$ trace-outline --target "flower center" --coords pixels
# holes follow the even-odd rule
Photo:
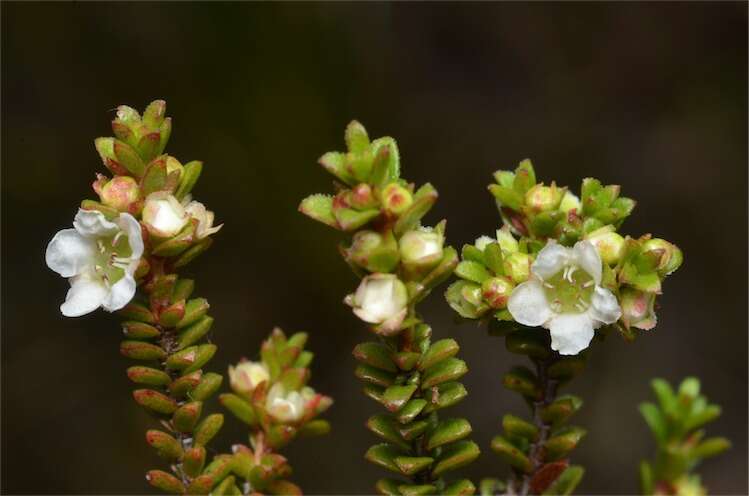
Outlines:
[[[96,262],[94,267],[97,274],[106,284],[111,285],[117,282],[123,277],[130,262],[129,258],[132,253],[127,236],[123,232],[119,232],[114,236],[101,238],[97,239],[97,249]]]
[[[590,305],[595,283],[591,276],[588,273],[576,266],[572,265],[566,267],[552,277],[544,281],[543,285],[545,293],[553,311],[560,313],[581,313],[586,311]]]

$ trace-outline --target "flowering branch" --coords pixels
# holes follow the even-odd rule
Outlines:
[[[370,447],[365,456],[370,461],[406,479],[380,479],[376,486],[379,493],[392,495],[439,494],[472,494],[476,488],[465,478],[448,484],[442,474],[471,462],[480,454],[477,445],[466,439],[472,431],[467,420],[458,418],[439,420],[437,412],[462,400],[468,394],[458,379],[467,372],[466,363],[454,357],[460,349],[455,340],[445,339],[431,343],[431,330],[416,311],[417,304],[450,275],[458,261],[455,249],[444,246],[445,220],[434,227],[423,227],[420,221],[437,200],[437,191],[429,183],[418,189],[400,178],[400,158],[395,140],[388,137],[370,140],[363,126],[354,120],[346,129],[347,152],[329,152],[319,162],[338,179],[336,196],[312,195],[301,202],[300,211],[312,218],[337,229],[354,234],[351,244],[341,247],[341,253],[361,281],[357,290],[344,299],[358,317],[368,324],[379,340],[358,344],[352,353],[360,363],[356,370],[357,377],[364,382],[364,394],[386,407],[388,413],[375,415],[367,421],[367,428],[386,442]]]
[[[494,239],[483,235],[472,245],[465,245],[455,273],[460,279],[451,285],[446,292],[447,302],[461,317],[486,321],[492,334],[503,336],[509,351],[528,356],[536,368],[515,367],[502,378],[504,385],[524,397],[533,410],[531,423],[508,414],[503,420],[504,434],[493,439],[492,448],[512,466],[512,475],[506,484],[490,478],[482,483],[482,494],[569,494],[584,475],[582,467],[569,465],[568,456],[586,432],[582,428],[565,425],[566,421],[583,403],[578,397],[557,395],[556,390],[585,369],[586,350],[596,335],[603,338],[613,327],[629,340],[636,338],[636,329],[649,330],[655,326],[654,302],[661,289],[662,280],[677,269],[683,260],[681,251],[669,242],[646,235],[636,239],[624,237],[617,232],[635,205],[634,201],[619,195],[619,185],[604,186],[596,179],[587,178],[582,182],[581,199],[553,182],[548,186],[538,182],[530,160],[524,160],[515,171],[497,171],[490,191],[496,200],[504,224]],[[548,329],[549,333],[538,332],[537,326]]]

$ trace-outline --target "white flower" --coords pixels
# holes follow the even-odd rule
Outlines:
[[[99,211],[79,209],[73,224],[75,229],[66,229],[58,232],[50,242],[46,251],[46,262],[50,269],[69,279],[71,287],[61,308],[63,315],[70,317],[80,316],[91,312],[101,307],[110,312],[123,308],[134,296],[136,289],[134,274],[138,266],[144,248],[139,221],[129,214],[121,213],[115,221],[110,221]]]
[[[236,392],[241,393],[249,394],[262,382],[268,381],[270,377],[269,372],[265,364],[258,362],[246,361],[242,361],[235,367],[229,365],[228,372],[231,386]]]
[[[213,227],[214,218],[214,214],[212,211],[208,211],[202,203],[195,201],[191,201],[186,205],[185,210],[189,216],[198,221],[198,225],[196,229],[196,235],[198,239],[202,239],[219,231],[223,226],[223,224]]]
[[[600,286],[602,274],[602,261],[595,247],[589,241],[580,241],[572,248],[566,248],[551,240],[540,252],[531,267],[531,279],[516,287],[509,299],[508,309],[516,321],[527,326],[542,326],[550,330],[552,349],[564,355],[574,355],[587,348],[594,335],[594,330],[602,325],[616,322],[621,317],[621,310],[616,298],[612,292]]]
[[[406,317],[408,297],[406,286],[393,274],[376,273],[363,278],[355,294],[346,296],[345,303],[353,307],[353,312],[361,319],[366,322],[381,325],[380,329],[385,333],[395,332]]]
[[[170,238],[178,234],[185,226],[189,222],[189,217],[184,208],[174,196],[166,192],[161,191],[152,193],[146,198],[142,214],[143,223],[151,234],[160,238]]]
[[[441,261],[443,254],[444,237],[441,233],[434,230],[421,229],[409,231],[402,236],[399,243],[401,258],[404,264],[416,266],[428,267],[432,266]]]
[[[309,394],[305,394],[306,392],[293,391],[286,393],[284,388],[281,383],[276,383],[271,388],[266,399],[265,406],[266,411],[276,420],[285,423],[290,423],[295,422],[301,419],[305,412],[305,406],[309,398]]]

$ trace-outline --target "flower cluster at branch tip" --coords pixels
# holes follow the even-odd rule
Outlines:
[[[605,186],[591,177],[582,181],[581,198],[552,182],[549,187],[537,182],[534,169],[529,160],[523,160],[515,171],[496,171],[496,183],[488,186],[496,201],[504,224],[494,239],[483,235],[473,244],[463,246],[462,259],[454,272],[461,278],[448,288],[446,298],[453,309],[464,318],[475,319],[491,317],[512,328],[544,326],[550,330],[553,349],[562,354],[576,354],[588,347],[596,328],[612,325],[627,339],[635,339],[635,329],[648,330],[656,325],[655,300],[662,290],[662,280],[677,269],[683,261],[682,251],[673,244],[647,234],[636,239],[617,232],[636,204],[632,199],[620,196],[620,187],[616,185]]]
[[[157,99],[148,106],[142,116],[135,110],[126,106],[119,106],[111,126],[116,137],[95,139],[95,146],[104,164],[114,176],[110,179],[99,173],[92,186],[100,201],[84,200],[74,221],[74,229],[61,230],[48,245],[46,259],[48,267],[70,280],[71,288],[61,310],[65,316],[81,316],[101,307],[108,311],[119,310],[129,303],[136,293],[136,286],[146,279],[153,263],[166,263],[176,267],[184,265],[207,249],[211,243],[210,236],[223,226],[213,226],[213,215],[203,204],[191,200],[190,192],[202,172],[202,162],[193,161],[183,165],[175,158],[163,153],[171,132],[171,119],[165,116],[165,103]]]

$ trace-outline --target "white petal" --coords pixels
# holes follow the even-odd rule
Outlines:
[[[602,262],[598,251],[592,243],[586,240],[577,242],[573,248],[573,254],[574,262],[589,274],[594,280],[596,285],[600,284],[602,273]]]
[[[62,314],[68,317],[78,317],[89,313],[95,310],[100,306],[107,295],[107,289],[102,280],[94,276],[87,274],[83,274],[70,279],[71,287],[67,294],[65,302],[60,307]]]
[[[111,287],[108,294],[102,303],[102,307],[107,311],[112,312],[120,309],[127,305],[131,301],[135,294],[136,290],[136,283],[132,275],[126,273],[122,278],[113,285]]]
[[[72,277],[79,274],[86,266],[93,265],[93,258],[96,253],[96,246],[93,240],[83,237],[74,229],[66,229],[58,232],[49,243],[46,252],[45,257],[48,267],[59,274],[64,277]]]
[[[610,324],[616,322],[621,316],[622,312],[616,297],[610,290],[596,286],[591,299],[591,307],[588,313],[596,320],[606,324]]]
[[[482,251],[486,248],[487,245],[495,241],[495,240],[488,236],[484,235],[481,236],[475,240],[474,244],[476,248]]]
[[[116,224],[108,220],[101,212],[94,210],[89,210],[79,209],[74,220],[73,224],[76,230],[84,237],[100,237],[114,235],[119,229]]]
[[[131,215],[123,212],[118,218],[117,223],[122,231],[128,236],[128,239],[131,250],[131,259],[136,261],[140,259],[143,253],[144,247],[142,236],[141,224]]]
[[[563,355],[575,355],[588,347],[594,335],[594,331],[590,317],[585,313],[579,314],[562,314],[553,318],[549,323],[551,338],[551,348]]]
[[[540,251],[531,267],[531,271],[543,279],[550,278],[559,272],[568,262],[570,258],[570,250],[567,248],[557,243],[553,240],[549,240],[546,246]]]
[[[543,289],[542,283],[534,278],[532,278],[527,281],[517,286],[512,292],[508,301],[507,307],[514,319],[519,323],[529,326],[540,326],[553,316],[552,312]]]

